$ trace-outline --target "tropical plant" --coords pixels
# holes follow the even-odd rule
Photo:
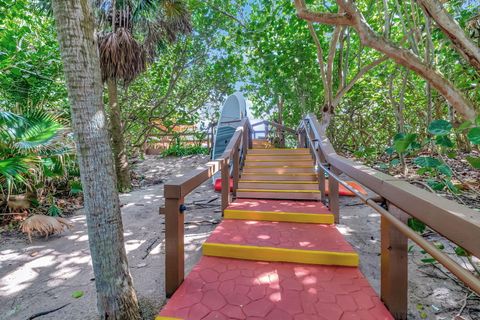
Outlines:
[[[8,111],[0,110],[0,188],[9,194],[13,191],[19,192],[28,191],[32,192],[38,188],[38,182],[48,177],[52,178],[66,176],[65,167],[65,158],[71,158],[72,148],[68,133],[59,117],[41,110],[28,111],[20,115]]]

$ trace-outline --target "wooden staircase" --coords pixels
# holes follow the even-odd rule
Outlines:
[[[278,320],[305,319],[334,320],[363,319],[394,320],[358,268],[359,257],[335,226],[333,214],[320,201],[303,201],[319,199],[318,185],[310,156],[306,149],[275,149],[264,142],[257,142],[249,152],[237,191],[237,199],[224,210],[224,218],[203,245],[203,256],[174,294],[160,313],[156,320],[179,319],[189,320],[200,319],[261,319]]]
[[[312,158],[308,149],[303,148],[293,149],[280,149],[269,147],[268,143],[258,140],[253,140],[253,148],[248,152],[239,182],[237,193],[237,198],[276,199],[305,200],[320,200],[321,196],[318,187],[318,182]]]

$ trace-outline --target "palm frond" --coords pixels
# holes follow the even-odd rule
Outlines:
[[[101,38],[99,42],[99,46],[102,74],[102,79],[105,81],[109,79],[123,80],[125,84],[129,84],[132,81],[141,73],[146,69],[146,57],[145,52],[142,47],[133,37],[129,31],[124,28],[119,28],[116,32],[112,32]]]
[[[179,35],[186,35],[191,33],[192,29],[191,16],[184,0],[164,0],[160,2],[159,13],[154,21],[148,25],[148,31],[144,42],[144,46],[151,60],[156,56],[157,47],[163,42],[167,42],[171,43],[175,41]]]
[[[47,147],[58,134],[63,127],[59,121],[57,116],[47,113],[41,110],[36,110],[34,111],[30,111],[23,116],[26,120],[24,125],[18,127],[16,131],[17,141],[14,145],[19,149],[26,150],[38,149]]]
[[[24,182],[25,180],[24,174],[27,174],[31,164],[35,162],[34,158],[27,156],[18,156],[9,158],[0,160],[0,178],[3,177],[9,181],[15,181]]]

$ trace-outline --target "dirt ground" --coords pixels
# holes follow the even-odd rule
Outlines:
[[[27,319],[35,314],[65,306],[59,310],[40,317],[37,319],[96,319],[95,285],[86,232],[85,215],[80,210],[68,218],[74,223],[74,229],[48,239],[36,238],[30,244],[26,238],[16,233],[4,235],[0,234],[0,320],[13,319]],[[158,208],[164,205],[162,182],[206,162],[206,156],[196,156],[162,159],[157,156],[148,156],[135,164],[136,182],[137,188],[132,192],[121,195],[122,213],[125,232],[125,242],[131,273],[146,319],[152,319],[164,302],[164,217],[158,214]],[[409,268],[409,319],[452,319],[461,311],[463,319],[469,320],[480,319],[480,300],[458,284],[448,273],[434,265],[420,262],[424,257],[419,248],[415,247],[410,251]],[[356,200],[343,198],[341,208],[341,221],[340,230],[359,253],[361,258],[361,269],[375,289],[379,291],[380,263],[380,217],[375,211],[362,205],[354,205]],[[219,201],[218,194],[214,193],[208,181],[186,198],[187,211],[185,244],[187,272],[200,257],[202,243],[220,220]],[[83,296],[76,298],[71,297],[75,291],[83,291]]]

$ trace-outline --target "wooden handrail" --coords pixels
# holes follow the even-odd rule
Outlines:
[[[480,280],[407,226],[406,219],[411,216],[421,221],[451,241],[461,246],[475,256],[480,256],[480,216],[473,210],[449,200],[443,198],[371,168],[338,155],[329,141],[315,116],[310,114],[302,122],[299,127],[299,135],[303,137],[303,141],[310,147],[319,168],[321,180],[325,180],[325,173],[329,174],[329,206],[338,206],[332,210],[338,220],[339,215],[338,202],[338,187],[339,183],[352,192],[364,202],[381,214],[382,219],[381,228],[382,240],[381,297],[396,319],[406,319],[407,310],[408,266],[407,237],[415,242],[475,292],[480,295]],[[340,178],[341,172],[352,178],[381,196],[387,204],[387,209],[383,208],[370,198],[365,196],[350,186]],[[320,188],[323,195],[325,191],[325,184],[320,182]]]
[[[240,167],[242,165],[249,146],[251,146],[251,138],[252,128],[247,118],[243,119],[240,123],[225,149],[220,159],[214,160],[209,162],[205,165],[184,174],[166,182],[164,187],[165,207],[160,209],[160,214],[165,213],[166,269],[165,276],[166,292],[167,296],[171,296],[184,280],[184,212],[186,209],[184,205],[184,197],[211,177],[217,172],[221,171],[222,175],[221,206],[223,211],[228,205],[230,201],[230,162],[232,166],[232,177],[234,184],[233,192],[235,193],[238,183]]]

